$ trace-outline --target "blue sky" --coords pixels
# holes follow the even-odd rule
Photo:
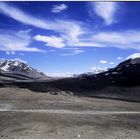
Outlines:
[[[99,69],[103,69],[116,66],[119,63],[129,57],[140,56],[140,17],[139,19],[140,11],[140,2],[31,2],[25,1],[27,2],[0,2],[0,59],[15,59],[23,61],[42,72],[54,76],[63,76],[70,75],[74,73],[81,73],[93,71]]]

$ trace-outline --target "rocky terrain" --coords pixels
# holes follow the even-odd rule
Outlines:
[[[33,139],[49,138],[85,138],[140,138],[140,104],[135,102],[131,102],[115,100],[83,97],[79,97],[58,95],[45,94],[40,92],[36,93],[31,91],[27,89],[11,88],[1,88],[0,91],[0,139],[15,138],[28,138],[26,139],[35,138]]]

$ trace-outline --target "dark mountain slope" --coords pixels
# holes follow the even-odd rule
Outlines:
[[[125,100],[136,101],[140,101],[140,58],[135,58],[137,59],[130,59],[123,62],[114,68],[112,68],[107,71],[96,74],[83,74],[79,76],[68,78],[64,78],[58,79],[54,78],[50,80],[51,79],[39,80],[29,81],[29,80],[22,82],[24,81],[18,81],[6,83],[1,83],[0,86],[3,87],[3,86],[8,87],[6,86],[14,87],[27,88],[33,91],[38,92],[56,92],[57,95],[57,92],[65,91],[67,93],[71,92],[78,96],[86,96],[93,97],[108,98]]]

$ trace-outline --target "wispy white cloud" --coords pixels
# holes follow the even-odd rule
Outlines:
[[[65,47],[64,40],[62,38],[54,36],[46,36],[36,35],[34,38],[35,40],[43,42],[47,45],[45,46],[48,46],[56,48],[61,48]]]
[[[119,60],[123,59],[123,57],[117,57],[118,61]]]
[[[97,42],[93,42],[95,41],[91,39],[91,40],[86,39],[82,40],[84,39],[79,39],[79,40],[77,43],[73,44],[73,46],[86,47],[84,46],[89,47],[101,47],[103,46],[99,43]]]
[[[114,65],[114,62],[110,62],[109,64]]]
[[[106,47],[115,47],[123,49],[135,49],[139,50],[140,48],[140,30],[126,30],[128,31],[112,32],[100,32],[93,35],[95,36],[91,37],[91,40],[93,40],[99,44],[101,45],[99,46]]]
[[[29,25],[31,25],[35,27],[47,30],[51,30],[60,34],[61,38],[63,38],[67,43],[65,44],[72,45],[79,41],[79,35],[83,34],[84,31],[83,30],[81,27],[81,23],[79,22],[68,20],[69,21],[65,20],[47,20],[43,19],[34,17],[24,12],[16,7],[9,5],[4,2],[0,2],[0,9],[1,13],[2,13],[22,23]]]
[[[3,2],[0,2],[0,9],[1,13],[2,13],[16,20],[25,24],[27,24],[40,28],[49,28],[46,23],[45,21],[44,23],[44,21],[37,18],[35,18],[25,13],[19,9],[13,6],[7,4]]]
[[[99,16],[105,21],[106,25],[109,25],[115,22],[116,21],[115,16],[116,10],[117,12],[117,6],[118,8],[117,2],[94,2],[92,3],[91,4],[91,8],[93,8],[92,11],[94,10],[97,15]]]
[[[130,55],[125,59],[131,59],[140,58],[140,53],[134,53]]]
[[[16,32],[14,31],[10,31],[6,32],[4,30],[2,31],[1,29],[0,38],[0,50],[5,51],[7,51],[7,54],[15,54],[14,50],[15,51],[24,51],[37,52],[41,52],[43,51],[39,49],[34,47],[27,47],[29,46],[31,42],[31,38],[29,34],[30,32],[30,30],[22,31],[23,30]]]
[[[87,26],[81,22],[69,20],[62,20],[58,19],[52,20],[47,20],[39,18],[33,17],[33,16],[26,13],[16,7],[15,7],[4,2],[0,2],[0,12],[22,23],[46,30],[51,30],[53,35],[36,35],[34,38],[38,41],[42,41],[45,45],[50,46],[57,48],[72,47],[114,47],[124,49],[140,49],[140,30],[131,30],[125,31],[111,32],[113,31],[105,32],[93,31],[89,30]],[[20,33],[4,34],[0,33],[0,48],[1,50],[12,51],[16,51],[20,50],[27,51],[41,51],[41,50],[37,48],[33,48],[29,47],[31,40],[29,33],[24,33],[18,32]],[[111,24],[114,22],[114,18],[113,18],[118,4],[115,2],[106,2],[103,4],[104,2],[92,2],[95,11],[96,7],[102,16],[102,18],[107,22],[105,23]],[[105,11],[99,11],[101,10],[100,6],[103,7],[103,5],[106,7],[101,9]],[[106,9],[110,9],[107,13]],[[77,55],[78,51],[74,53]],[[56,41],[52,41],[53,38]],[[54,36],[53,34],[54,32],[55,34]],[[113,9],[114,6],[114,11]],[[108,12],[108,17],[107,15]],[[56,35],[57,32],[57,37]]]
[[[54,5],[51,10],[51,12],[55,13],[59,13],[67,9],[69,7],[65,4],[60,4],[58,5]]]
[[[8,51],[5,52],[7,53],[5,54],[10,55],[10,52]]]
[[[78,49],[72,51],[74,52],[71,53],[60,54],[61,56],[65,56],[76,55],[80,53],[86,52],[83,50],[78,50],[80,49],[76,50]]]
[[[100,60],[100,63],[103,64],[109,63],[105,60]]]
[[[9,51],[4,52],[8,55],[12,54],[13,55],[17,54],[13,51],[9,52],[11,51]]]

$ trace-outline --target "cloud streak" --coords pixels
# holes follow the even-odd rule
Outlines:
[[[118,60],[124,59],[121,57],[117,57]]]
[[[9,55],[14,55],[17,54],[13,51],[9,52],[10,51],[6,51],[6,54]]]
[[[100,63],[103,64],[109,63],[105,60],[100,60]]]
[[[97,2],[93,3],[92,9],[93,7],[95,12],[95,13],[105,21],[106,25],[110,25],[115,22],[115,14],[117,10],[117,6],[118,8],[117,2]]]
[[[114,62],[111,62],[108,64],[113,65],[114,65]]]
[[[100,44],[100,46],[105,47],[114,47],[124,49],[133,49],[140,50],[140,30],[126,30],[128,31],[114,32],[102,32],[96,33],[93,37],[92,35],[91,40],[94,40],[94,42]]]
[[[45,43],[46,45],[47,46],[48,46],[56,48],[61,48],[65,47],[64,40],[62,38],[54,36],[45,36],[37,35],[33,38],[37,41],[40,41]]]
[[[13,19],[14,19],[25,24],[31,25],[39,28],[43,28],[44,29],[49,28],[48,23],[47,25],[45,21],[44,23],[44,21],[37,18],[35,18],[25,13],[19,9],[13,6],[11,6],[3,2],[0,2],[0,9],[1,13],[2,13],[12,18]]]
[[[75,51],[74,49],[72,53],[59,54],[62,56],[68,56],[77,55],[77,54],[85,52],[86,51],[82,50],[76,49]]]
[[[17,32],[13,31],[10,31],[6,32],[3,30],[1,30],[0,37],[0,50],[5,51],[7,51],[7,55],[8,54],[14,54],[14,51],[19,51],[34,52],[42,52],[44,51],[37,48],[33,47],[28,47],[31,43],[31,38],[29,34],[30,32],[30,30],[22,31],[22,30]],[[8,51],[11,51],[11,53],[9,52]]]
[[[34,17],[24,12],[16,7],[7,4],[3,2],[0,2],[0,9],[1,13],[2,13],[15,20],[20,22],[24,24],[31,25],[35,27],[47,30],[50,30],[59,33],[62,38],[68,43],[66,44],[72,45],[80,40],[78,38],[79,36],[79,35],[83,34],[83,32],[80,24],[82,23],[74,21],[59,20],[55,20],[49,21],[50,20],[41,19]]]
[[[51,12],[55,13],[59,13],[67,9],[69,7],[65,4],[61,4],[59,5],[54,5],[51,10]]]
[[[55,48],[74,47],[114,47],[124,49],[135,49],[139,50],[140,48],[140,30],[132,30],[115,32],[111,31],[105,32],[101,31],[93,31],[86,28],[85,26],[86,25],[81,22],[69,20],[57,20],[59,19],[51,20],[47,20],[34,17],[11,5],[7,4],[4,2],[0,2],[0,9],[1,13],[22,23],[46,30],[51,30],[52,34],[48,36],[49,35],[35,35],[34,39],[37,41],[43,41],[46,46],[50,46]],[[35,48],[29,48],[30,42],[31,40],[28,34],[25,35],[25,38],[21,37],[17,34],[13,34],[14,38],[12,35],[4,34],[0,34],[1,38],[0,40],[1,40],[0,44],[2,49],[7,50],[14,51],[14,49],[11,44],[17,42],[17,44],[15,44],[15,50],[34,51],[40,51],[39,49]],[[107,24],[111,24],[114,23],[114,15],[116,11],[117,3],[115,2],[92,2],[92,5],[94,5],[94,11],[96,8],[96,14],[97,14],[104,19]],[[23,38],[23,44],[20,42]],[[76,55],[80,52],[75,52]],[[107,12],[107,9],[111,9],[109,10]],[[57,37],[56,35],[57,32]]]

